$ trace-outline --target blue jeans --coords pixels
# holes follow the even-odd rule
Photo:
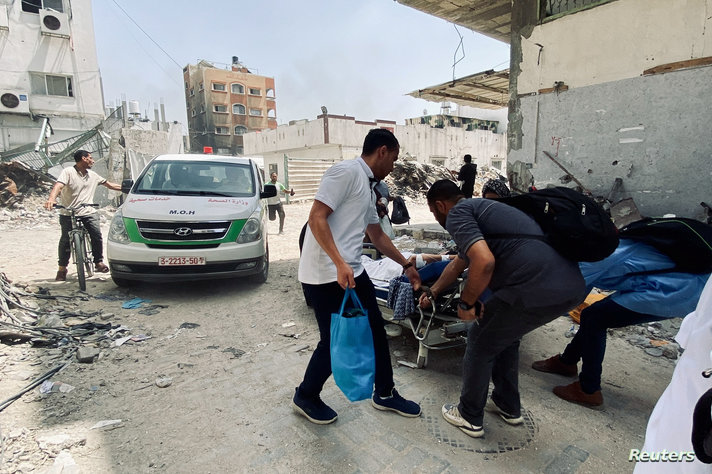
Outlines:
[[[582,359],[582,367],[579,377],[581,388],[586,393],[593,393],[601,388],[602,363],[605,355],[607,328],[616,328],[643,323],[663,320],[667,318],[640,313],[628,309],[616,303],[609,298],[605,298],[585,308],[581,313],[580,328],[572,340],[566,347],[560,358],[564,364],[575,364]]]
[[[82,222],[89,233],[91,242],[92,254],[94,263],[98,263],[103,261],[103,242],[100,225],[100,219],[97,213],[85,216],[79,218]],[[71,216],[60,215],[59,219],[61,230],[61,235],[58,247],[58,265],[64,267],[68,265],[71,254],[69,232],[72,228]]]
[[[303,398],[312,398],[318,396],[322,390],[324,384],[331,374],[330,341],[331,314],[339,312],[345,292],[336,281],[325,284],[317,285],[303,284],[305,294],[312,304],[320,333],[320,339],[307,367],[303,380],[298,389],[299,396]],[[368,312],[368,318],[373,336],[375,355],[375,390],[379,396],[389,396],[394,385],[390,354],[385,328],[385,323],[377,303],[373,284],[364,270],[355,280],[356,286],[356,293],[361,303]]]
[[[549,322],[570,309],[580,302],[581,298],[544,308],[529,309],[519,303],[511,305],[494,296],[485,302],[484,317],[478,324],[473,324],[468,333],[467,345],[463,361],[462,391],[458,408],[461,415],[473,425],[482,426],[490,379],[493,383],[492,399],[502,410],[513,416],[520,416],[521,408],[518,386],[519,345],[523,335]]]

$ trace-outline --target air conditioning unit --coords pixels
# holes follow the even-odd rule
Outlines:
[[[29,95],[26,91],[8,90],[0,90],[0,113],[30,114],[29,99]]]
[[[40,26],[42,35],[52,36],[66,38],[70,38],[70,31],[68,15],[65,13],[57,12],[53,10],[46,9],[42,9],[39,11],[40,17]]]

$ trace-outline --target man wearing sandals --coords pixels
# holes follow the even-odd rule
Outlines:
[[[365,232],[379,251],[401,265],[416,290],[420,287],[420,281],[417,271],[396,248],[380,227],[375,205],[374,185],[391,172],[399,153],[399,142],[389,130],[373,129],[365,137],[361,158],[336,163],[323,176],[310,213],[299,265],[298,277],[303,286],[307,299],[312,303],[320,333],[320,340],[309,362],[302,382],[296,389],[292,405],[296,412],[315,424],[327,424],[336,421],[338,414],[321,400],[320,395],[325,383],[331,374],[330,335],[331,314],[339,312],[346,288],[354,288],[359,299],[367,311],[374,342],[375,358],[375,387],[372,398],[372,406],[378,410],[391,411],[407,417],[420,416],[420,405],[405,399],[395,390],[389,349],[383,321],[376,299],[373,285],[360,261]]]
[[[83,204],[91,204],[97,187],[101,185],[115,191],[120,191],[122,186],[110,182],[91,170],[94,163],[90,152],[83,150],[79,150],[74,154],[75,166],[63,168],[44,206],[48,210],[52,210],[59,196],[61,206],[75,208]],[[103,241],[100,226],[100,221],[95,208],[87,206],[76,211],[75,215],[79,216],[89,233],[96,272],[109,272],[109,267],[103,263]],[[67,274],[67,267],[71,254],[70,247],[69,232],[72,228],[72,224],[69,211],[61,208],[59,217],[61,229],[61,235],[58,247],[58,269],[55,280],[65,282]]]

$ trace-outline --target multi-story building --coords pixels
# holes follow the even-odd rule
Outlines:
[[[190,142],[193,151],[202,151],[204,147],[212,147],[214,153],[232,155],[244,153],[243,134],[248,132],[277,128],[274,78],[254,74],[238,61],[238,57],[233,57],[231,69],[222,69],[203,59],[195,65],[188,65],[183,70]]]
[[[102,88],[95,43],[93,20],[90,0],[20,0],[0,3],[0,111],[0,152],[38,141],[40,137],[52,135],[52,142],[76,135],[97,125],[105,118]]]

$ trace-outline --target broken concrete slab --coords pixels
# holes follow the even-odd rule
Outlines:
[[[76,355],[77,360],[82,363],[93,363],[96,357],[98,357],[100,353],[100,350],[96,348],[86,347],[82,347],[77,350]]]

